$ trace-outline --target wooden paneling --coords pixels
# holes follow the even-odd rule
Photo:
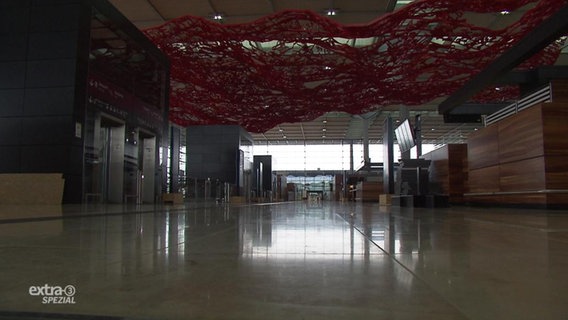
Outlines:
[[[547,156],[545,162],[546,170],[545,174],[546,180],[546,189],[553,189],[568,190],[568,156]]]
[[[467,189],[469,179],[468,168],[468,150],[466,144],[457,144],[453,145],[449,145],[449,157],[450,161],[449,172],[449,183],[450,187],[449,191],[451,203],[463,203],[463,196]]]
[[[559,207],[568,206],[568,193],[563,190],[568,190],[568,104],[555,102],[536,105],[489,127],[483,129],[473,135],[468,143],[468,162],[470,166],[468,201],[483,203],[527,205],[539,205]],[[494,163],[494,157],[498,157],[498,164]],[[490,193],[485,195],[480,195],[475,193]],[[494,134],[498,127],[498,136]]]
[[[441,194],[448,194],[449,186],[449,179],[447,178],[449,174],[449,157],[448,146],[446,145],[423,155],[423,158],[431,161],[429,169],[429,177],[430,191],[434,193]]]
[[[468,159],[468,165],[470,169],[476,169],[500,164],[499,163],[499,145],[498,126],[495,124],[473,133],[469,136],[467,145]]]
[[[498,195],[475,196],[474,196],[469,195],[465,197],[466,201],[478,204],[489,204],[493,205],[503,203],[503,202],[500,196]]]
[[[559,155],[568,156],[568,108],[565,103],[547,103],[542,105],[544,141],[544,149],[547,156],[552,155],[556,156]]]
[[[463,195],[465,192],[468,178],[467,165],[467,145],[463,144],[450,144],[439,148],[423,156],[427,160],[431,160],[429,171],[430,188],[432,193],[439,194],[448,195],[451,203],[463,203]]]
[[[522,160],[509,163],[501,164],[499,168],[499,184],[501,192],[528,191],[534,191],[543,190],[546,188],[545,173],[545,164],[544,157],[539,157],[535,158]]]
[[[497,123],[499,134],[498,140],[499,144],[498,155],[500,163],[504,163],[514,161],[540,156],[544,154],[543,147],[543,136],[542,115],[540,107],[533,107],[522,111],[516,115],[505,119]]]
[[[500,191],[499,180],[499,166],[491,166],[491,167],[469,170],[469,193],[479,193],[498,192]]]
[[[547,195],[540,193],[527,193],[529,194],[508,195],[504,195],[500,196],[500,204],[521,205],[546,205],[547,201]]]
[[[554,193],[552,194],[547,194],[547,205],[551,206],[552,207],[558,207],[564,209],[568,209],[568,193]]]
[[[357,185],[357,200],[375,202],[379,202],[379,197],[383,192],[383,185],[382,181],[380,182],[369,182],[359,182]]]
[[[553,80],[552,82],[551,80],[552,96],[552,100],[555,102],[568,102],[568,81],[566,80]]]

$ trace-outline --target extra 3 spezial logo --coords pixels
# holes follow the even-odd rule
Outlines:
[[[76,303],[75,299],[76,289],[73,285],[67,285],[63,287],[59,286],[53,286],[46,284],[42,286],[29,286],[29,294],[32,296],[42,296],[42,304],[74,304]]]

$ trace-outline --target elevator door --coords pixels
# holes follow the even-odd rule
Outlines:
[[[125,125],[105,118],[101,116],[99,135],[100,147],[99,151],[100,167],[99,176],[101,188],[101,194],[103,202],[114,203],[123,203],[123,187],[125,136]]]
[[[156,138],[150,134],[140,131],[139,138],[139,167],[141,170],[141,178],[142,176],[139,195],[140,194],[142,203],[155,203],[156,187]]]
[[[102,202],[106,203],[108,200],[109,178],[110,148],[110,140],[111,132],[110,127],[103,127],[101,126],[99,130],[98,143],[99,141],[98,157],[97,176],[96,178]]]

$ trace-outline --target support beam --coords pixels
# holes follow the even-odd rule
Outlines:
[[[386,7],[386,12],[388,13],[393,12],[396,6],[397,2],[397,0],[389,0]]]
[[[440,114],[447,113],[459,105],[464,103],[475,94],[536,53],[542,50],[548,45],[568,32],[568,4],[567,4],[546,20],[530,32],[514,46],[499,57],[492,63],[478,74],[471,79],[463,86],[439,105],[438,110]]]

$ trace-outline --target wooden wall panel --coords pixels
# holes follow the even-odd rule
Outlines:
[[[553,80],[552,82],[551,80],[552,96],[552,100],[555,102],[568,102],[568,81],[566,80]]]
[[[547,197],[547,205],[553,207],[565,209],[568,209],[568,193],[552,193],[546,195]]]
[[[499,176],[500,186],[500,191],[504,192],[525,191],[534,191],[543,190],[546,188],[545,173],[545,162],[544,157],[538,157],[536,158],[528,159],[500,165],[500,172]]]
[[[467,191],[467,187],[469,178],[468,169],[468,150],[466,144],[454,144],[449,146],[449,183],[450,187],[449,191],[450,195],[450,202],[455,203],[459,203],[463,202],[463,194]]]
[[[521,205],[540,205],[544,206],[547,202],[547,195],[542,193],[536,193],[530,194],[507,195],[500,196],[500,204]]]
[[[568,190],[568,156],[547,156],[545,160],[545,164],[546,170],[545,174],[546,178],[546,189],[553,189]]]
[[[429,168],[429,172],[430,192],[437,194],[448,195],[450,203],[462,203],[467,184],[468,177],[467,162],[467,144],[450,144],[439,148],[423,156],[427,160],[431,160],[431,164]]]
[[[481,196],[476,196],[466,195],[465,198],[466,201],[478,204],[490,204],[495,205],[503,203],[502,199],[499,195]]]
[[[499,163],[499,144],[498,126],[495,124],[482,129],[471,134],[468,138],[467,148],[468,152],[468,167],[471,169],[476,169],[500,164]]]
[[[431,161],[429,169],[429,180],[430,188],[433,193],[440,194],[448,194],[449,190],[449,181],[448,177],[449,173],[449,162],[448,147],[449,146],[445,145],[423,156],[427,160]]]
[[[484,168],[477,169],[473,169],[469,171],[469,188],[468,192],[473,193],[479,193],[496,192],[500,191],[499,184],[499,166],[492,166]]]
[[[544,142],[544,151],[547,156],[551,155],[558,156],[556,155],[568,156],[568,109],[565,103],[547,103],[542,106]]]
[[[536,105],[477,132],[468,138],[469,186],[467,198],[470,202],[502,204],[533,205],[568,208],[568,171],[568,103],[568,82],[564,81],[563,85],[553,84],[553,102]],[[494,161],[494,157],[499,158],[499,166],[486,166]],[[499,134],[495,138],[495,126]],[[475,193],[490,193],[483,196]],[[496,153],[491,156],[491,151]],[[488,143],[487,147],[482,145]]]
[[[499,150],[498,155],[500,164],[544,155],[543,146],[542,115],[540,107],[533,107],[522,111],[516,115],[505,119],[498,123],[499,133],[498,141],[499,143]]]
[[[359,182],[357,185],[357,200],[373,202],[379,202],[379,196],[384,193],[383,190],[383,185],[382,181],[380,182],[370,182],[366,181],[364,182]]]

